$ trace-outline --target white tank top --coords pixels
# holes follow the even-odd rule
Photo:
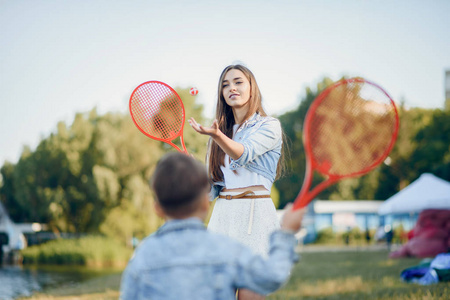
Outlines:
[[[243,167],[236,169],[236,173],[229,168],[230,164],[230,158],[226,153],[224,161],[225,166],[220,167],[223,173],[225,186],[227,189],[242,188],[258,185],[263,185],[270,192],[273,183],[267,178],[254,172],[252,172]],[[233,136],[234,136],[239,124],[235,124],[233,127]]]

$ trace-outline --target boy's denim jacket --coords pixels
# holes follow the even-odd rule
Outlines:
[[[276,290],[288,279],[292,265],[298,258],[294,251],[295,239],[293,234],[279,230],[271,234],[270,241],[270,251],[267,260],[252,253],[250,249],[228,237],[209,232],[199,218],[190,218],[183,220],[174,220],[166,222],[156,233],[148,237],[139,245],[122,276],[121,289],[121,299],[125,300],[150,299],[158,300],[203,299],[235,299],[235,289],[243,288],[252,290],[260,294],[267,294]]]
[[[230,166],[231,170],[235,170],[238,168],[243,167],[267,178],[273,182],[275,179],[278,162],[281,155],[282,143],[282,131],[280,123],[276,118],[265,116],[267,117],[260,116],[259,113],[256,113],[241,125],[232,139],[244,145],[244,153],[236,160],[231,159]],[[225,187],[225,183],[222,181],[213,183],[210,194],[210,200],[213,201],[219,194],[221,190]],[[209,161],[207,157],[206,161]]]

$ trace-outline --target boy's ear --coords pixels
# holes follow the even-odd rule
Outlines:
[[[154,206],[156,214],[160,217],[163,218],[165,218],[166,215],[162,208],[157,200],[154,201]]]

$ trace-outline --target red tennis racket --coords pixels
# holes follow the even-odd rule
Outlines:
[[[129,103],[130,113],[134,123],[141,132],[150,138],[167,143],[176,149],[181,152],[187,153],[183,137],[183,131],[185,120],[185,111],[181,99],[174,89],[162,82],[156,81],[148,81],[140,85],[132,92]],[[172,141],[179,136],[183,150],[182,150]]]
[[[311,200],[327,187],[342,179],[360,176],[367,173],[385,160],[392,149],[398,134],[399,122],[398,113],[394,103],[390,96],[378,85],[361,78],[353,78],[337,82],[322,92],[314,101],[309,108],[304,122],[303,141],[306,154],[306,172],[302,188],[294,203],[294,209],[305,207]],[[321,173],[326,179],[311,189],[312,179],[314,170]]]

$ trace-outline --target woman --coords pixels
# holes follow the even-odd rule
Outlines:
[[[211,136],[209,145],[207,161],[209,174],[212,180],[211,201],[218,197],[208,227],[212,231],[227,235],[238,240],[262,255],[268,255],[269,234],[279,227],[276,210],[270,197],[270,192],[273,182],[281,172],[282,166],[280,159],[282,152],[282,133],[281,126],[278,120],[268,116],[262,108],[261,95],[254,76],[250,70],[241,65],[232,65],[225,68],[220,77],[218,89],[218,97],[216,109],[216,119],[210,127],[200,126],[192,117],[189,121],[190,125],[199,133]],[[239,299],[263,299],[265,298],[249,291],[239,291]]]

